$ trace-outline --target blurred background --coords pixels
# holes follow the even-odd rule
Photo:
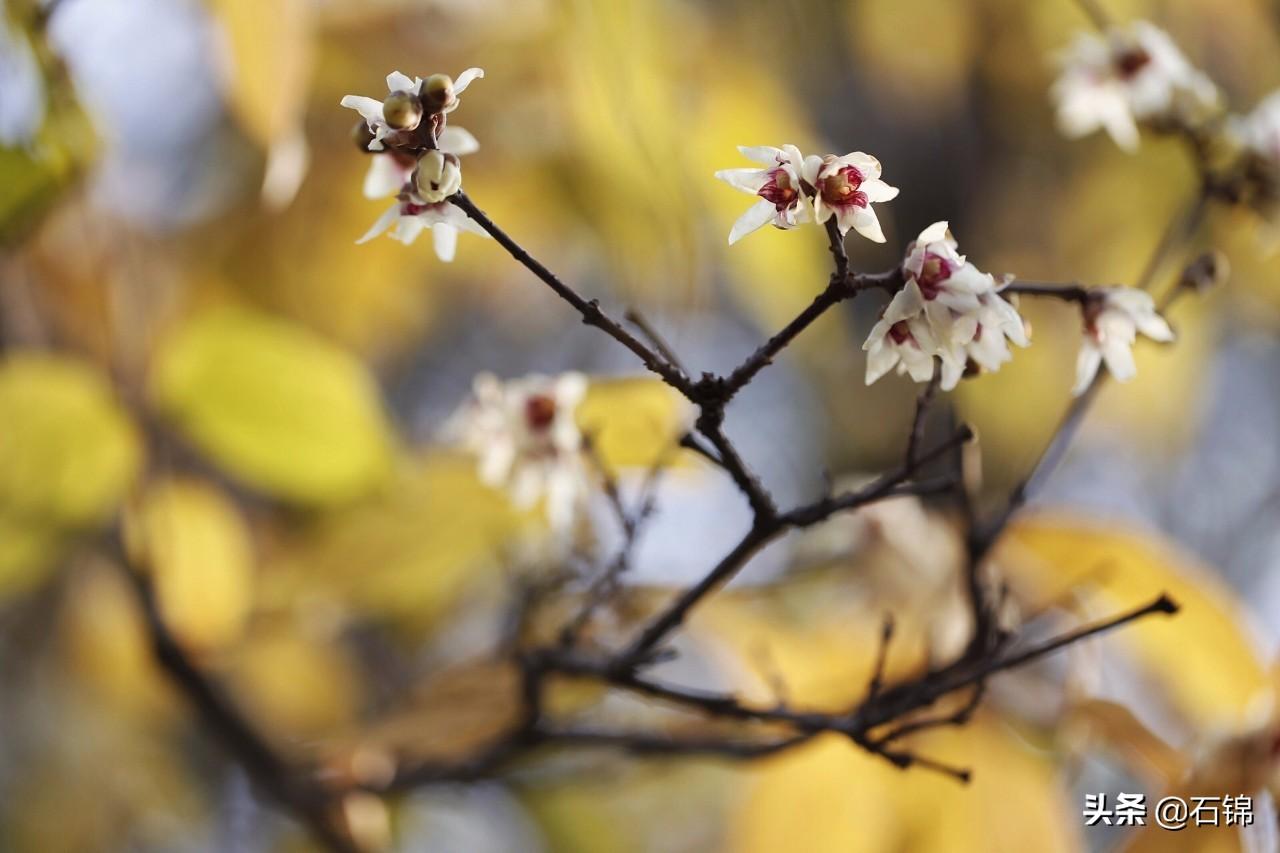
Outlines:
[[[492,652],[516,573],[538,570],[540,521],[477,483],[472,462],[438,443],[440,427],[484,369],[505,377],[579,369],[597,377],[591,411],[628,488],[676,433],[674,407],[617,345],[583,326],[493,242],[462,234],[455,264],[439,263],[427,242],[353,244],[386,207],[359,192],[368,160],[353,146],[343,94],[385,96],[384,75],[486,70],[451,117],[482,145],[464,161],[466,191],[507,231],[586,295],[643,312],[692,371],[730,369],[825,285],[830,261],[821,231],[761,231],[729,250],[724,237],[747,201],[711,174],[743,163],[734,146],[793,143],[806,152],[871,152],[902,195],[879,208],[888,243],[848,242],[855,269],[885,270],[923,227],[943,218],[980,269],[1044,281],[1132,282],[1198,181],[1179,144],[1150,136],[1129,156],[1100,134],[1075,143],[1057,136],[1049,96],[1054,54],[1089,22],[1070,0],[373,0],[59,0],[4,0],[0,29],[0,849],[19,851],[307,850],[307,835],[256,797],[248,778],[207,739],[152,663],[131,588],[102,536],[121,519],[150,555],[162,611],[186,646],[286,751],[313,759],[394,734],[395,750],[465,755],[512,697],[430,687]],[[919,748],[973,767],[971,786],[888,764],[827,739],[759,764],[552,755],[503,779],[354,804],[348,816],[373,846],[426,851],[1251,849],[1238,831],[1155,834],[1081,825],[1084,792],[1191,790],[1255,795],[1274,777],[1277,683],[1271,672],[1280,636],[1280,260],[1245,210],[1215,210],[1156,285],[1163,289],[1196,252],[1216,246],[1231,260],[1229,285],[1175,307],[1176,347],[1138,346],[1138,380],[1107,388],[1066,462],[997,557],[1026,619],[1055,626],[1114,612],[1166,590],[1188,606],[1176,620],[1135,627],[1000,681],[970,727],[930,735]],[[892,669],[904,674],[964,644],[956,533],[944,509],[899,500],[770,548],[690,626],[675,673],[699,684],[825,708],[854,700],[865,686],[885,610],[900,618]],[[897,463],[919,388],[897,377],[864,388],[861,344],[884,302],[874,293],[829,313],[732,405],[727,429],[785,505]],[[1080,332],[1074,307],[1022,301],[1035,341],[997,374],[961,383],[953,403],[980,434],[987,492],[996,497],[1030,467],[1068,402]],[[1280,7],[1264,0],[1107,0],[1116,20],[1147,17],[1166,29],[1242,113],[1280,85]],[[639,588],[688,584],[743,533],[750,513],[729,482],[685,459],[664,478],[630,578]],[[638,703],[607,709],[643,721],[654,712]],[[605,519],[596,533],[601,554],[619,539]]]

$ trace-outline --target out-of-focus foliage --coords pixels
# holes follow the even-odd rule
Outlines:
[[[7,0],[3,11],[17,42],[30,47],[42,107],[32,135],[0,147],[0,849],[47,850],[301,848],[300,832],[266,816],[157,671],[127,571],[146,570],[174,634],[285,752],[362,781],[383,781],[390,761],[456,758],[491,741],[516,710],[516,677],[493,653],[512,633],[520,599],[563,573],[609,561],[611,540],[584,537],[570,558],[552,560],[541,506],[523,512],[478,479],[475,462],[434,440],[479,370],[510,376],[574,368],[594,377],[577,419],[625,493],[657,460],[671,464],[633,570],[642,580],[676,541],[710,566],[708,539],[743,522],[692,455],[672,447],[691,414],[672,392],[613,350],[490,241],[463,235],[455,265],[390,240],[353,244],[389,201],[360,196],[365,159],[352,147],[343,94],[381,94],[385,75],[487,69],[452,117],[482,144],[463,164],[467,192],[512,235],[589,297],[642,310],[696,375],[735,363],[825,286],[831,263],[820,230],[762,231],[729,251],[724,239],[743,199],[710,175],[745,163],[735,146],[794,143],[806,152],[867,150],[903,194],[881,210],[888,244],[848,243],[856,269],[888,269],[922,226],[946,218],[976,265],[1039,280],[1131,282],[1196,182],[1182,148],[1153,138],[1133,157],[1098,139],[1058,139],[1046,97],[1054,52],[1088,21],[1069,0],[749,0],[743,3],[661,0],[386,0],[382,3],[222,0],[185,4],[182,36],[128,27],[123,5],[69,0],[43,28],[30,1]],[[1065,495],[1106,493],[1101,505],[1147,521],[1098,526],[1074,515],[1042,514],[1017,526],[997,557],[1018,621],[1031,632],[1106,616],[1167,592],[1183,606],[1178,618],[1135,625],[994,683],[982,712],[966,728],[911,737],[912,751],[975,771],[968,788],[918,768],[903,772],[831,735],[751,767],[699,759],[669,763],[550,749],[466,801],[352,799],[345,809],[375,836],[387,829],[406,850],[464,837],[463,850],[1075,850],[1133,842],[1137,849],[1238,849],[1236,832],[1082,836],[1080,791],[1252,793],[1274,783],[1278,698],[1250,620],[1275,623],[1274,585],[1171,544],[1216,524],[1182,525],[1141,486],[1227,503],[1255,484],[1262,518],[1274,510],[1275,464],[1262,453],[1213,478],[1173,480],[1224,420],[1268,429],[1266,388],[1253,388],[1254,408],[1214,409],[1247,355],[1264,378],[1280,324],[1280,287],[1251,213],[1219,212],[1156,276],[1161,291],[1194,252],[1213,244],[1230,256],[1230,286],[1174,309],[1175,346],[1139,345],[1137,381],[1107,389],[1081,437],[1090,450]],[[955,655],[969,630],[954,520],[940,509],[901,501],[850,517],[776,549],[773,583],[729,588],[691,615],[671,677],[758,703],[830,710],[852,705],[868,690],[886,611],[897,621],[885,675],[904,678]],[[825,316],[734,402],[728,428],[780,493],[813,495],[821,472],[797,469],[810,452],[838,477],[897,465],[918,388],[902,380],[863,387],[861,341],[881,305],[871,293]],[[956,401],[980,434],[989,499],[1027,470],[1065,407],[1080,330],[1074,307],[1021,301],[1035,341],[998,374],[962,384]],[[1155,18],[1243,109],[1280,84],[1274,9],[1260,0],[1103,0],[1112,16]],[[563,718],[653,725],[658,708],[565,683],[551,703]],[[217,96],[162,100],[130,70],[143,50],[174,65],[193,56]],[[673,590],[633,590],[590,636],[612,646]],[[120,48],[94,51],[60,33],[58,17],[112,35]],[[1223,527],[1261,566],[1275,563],[1271,534]],[[135,567],[102,548],[118,524]],[[159,224],[120,202],[144,197],[163,215]],[[670,722],[672,733],[705,731],[705,719]],[[0,77],[0,113],[16,105]]]
[[[157,355],[149,389],[158,409],[200,448],[238,478],[269,494],[306,504],[331,504],[365,494],[389,476],[392,442],[375,386],[362,364],[309,331],[245,309],[227,307],[196,316],[175,330]]]
[[[0,494],[0,600],[28,590],[39,581],[66,537],[105,521],[118,505],[140,467],[142,451],[138,435],[116,399],[107,379],[88,364],[51,354],[28,353],[0,359]]]

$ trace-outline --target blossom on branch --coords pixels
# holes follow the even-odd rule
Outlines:
[[[341,106],[356,110],[364,120],[372,137],[367,144],[368,151],[383,151],[389,142],[394,143],[400,139],[402,134],[409,134],[417,129],[424,115],[450,112],[456,108],[459,102],[457,95],[466,89],[473,80],[484,76],[483,69],[471,68],[461,73],[456,81],[443,74],[433,75],[425,80],[419,77],[410,78],[398,71],[393,71],[386,79],[389,95],[382,101],[367,96],[347,95],[341,99]]]
[[[583,450],[583,436],[574,415],[587,390],[586,376],[572,371],[555,377],[533,375],[504,382],[485,372],[474,378],[472,398],[451,418],[445,429],[447,435],[477,456],[479,478],[488,486],[506,489],[516,506],[529,509],[542,499],[552,530],[563,533],[570,529],[589,492],[590,480]]]
[[[1007,340],[1024,347],[1028,344],[1025,327],[1014,306],[1001,297],[994,277],[977,269],[961,253],[944,220],[927,227],[908,248],[902,269],[906,284],[895,295],[863,348],[868,352],[867,381],[869,385],[897,364],[900,373],[907,372],[918,382],[933,379],[933,356],[939,357],[942,371],[940,388],[950,391],[958,382],[970,360],[979,367],[993,372],[1011,358]]]
[[[809,220],[810,211],[801,184],[802,156],[796,146],[787,144],[780,148],[765,146],[739,146],[739,151],[748,158],[762,164],[762,169],[743,168],[720,170],[715,173],[715,177],[742,191],[760,198],[733,225],[728,240],[730,246],[746,235],[770,223],[780,229],[788,229]]]
[[[1110,27],[1104,35],[1081,33],[1061,57],[1062,72],[1052,88],[1060,130],[1073,139],[1103,128],[1124,150],[1133,151],[1139,144],[1138,122],[1198,122],[1217,105],[1220,96],[1213,82],[1186,59],[1169,35],[1147,21],[1137,21],[1125,26]]]
[[[356,243],[363,244],[389,230],[391,237],[407,245],[412,244],[425,228],[432,231],[434,249],[441,261],[450,262],[455,258],[458,231],[465,231],[489,237],[483,229],[458,208],[447,201],[429,202],[416,193],[411,191],[403,194],[373,225]]]
[[[884,235],[871,203],[890,201],[898,195],[898,189],[880,180],[881,164],[876,158],[861,152],[854,152],[843,156],[827,155],[823,157],[812,155],[804,159],[802,173],[806,183],[813,188],[813,202],[816,221],[821,225],[835,215],[840,234],[845,235],[851,228],[874,242],[885,242]]]
[[[1100,366],[1104,362],[1112,376],[1123,383],[1137,374],[1131,349],[1139,332],[1155,341],[1170,342],[1175,337],[1167,322],[1156,310],[1150,294],[1141,290],[1119,287],[1102,290],[1084,305],[1084,336],[1077,363],[1077,376],[1073,394],[1080,395],[1092,384]]]
[[[389,149],[370,155],[370,165],[363,184],[363,193],[366,198],[380,198],[399,193],[412,176],[418,162],[415,154]],[[460,127],[448,126],[440,133],[437,140],[440,151],[457,156],[473,153],[479,149],[479,143],[471,133]]]

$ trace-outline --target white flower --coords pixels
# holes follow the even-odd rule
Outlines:
[[[1280,91],[1276,91],[1260,102],[1248,116],[1235,119],[1230,126],[1232,133],[1242,145],[1255,155],[1273,167],[1280,169]]]
[[[1165,320],[1156,311],[1151,296],[1144,291],[1130,288],[1108,288],[1092,301],[1086,304],[1084,311],[1085,323],[1083,340],[1077,363],[1077,378],[1073,393],[1079,395],[1091,385],[1100,366],[1104,361],[1110,373],[1120,382],[1130,380],[1136,373],[1132,350],[1137,331],[1156,341],[1165,342],[1172,341],[1175,336]]]
[[[861,152],[854,152],[843,156],[827,155],[823,157],[812,155],[804,160],[802,175],[815,192],[813,202],[816,221],[820,224],[835,216],[840,233],[844,235],[852,228],[865,237],[875,242],[885,242],[885,237],[871,204],[889,201],[898,195],[898,189],[880,180],[881,164],[876,158]]]
[[[908,287],[918,286],[925,313],[937,339],[944,345],[963,345],[973,336],[980,304],[979,296],[996,288],[993,276],[981,272],[957,252],[958,244],[949,232],[947,221],[939,221],[926,228],[910,246],[903,264],[903,271]]]
[[[396,201],[356,243],[362,244],[391,229],[391,237],[407,245],[412,244],[425,228],[432,231],[434,249],[440,260],[447,262],[452,261],[455,255],[458,230],[467,231],[484,236],[490,236],[461,210],[446,200],[430,204],[414,193],[407,193],[405,197]]]
[[[781,229],[788,229],[808,220],[809,211],[802,188],[800,170],[804,158],[794,145],[784,145],[781,149],[768,146],[739,146],[739,151],[748,158],[764,165],[763,169],[738,168],[716,171],[715,176],[741,191],[760,197],[734,224],[729,235],[729,244],[733,244],[746,235],[770,223]]]
[[[993,290],[979,295],[979,305],[976,315],[977,323],[972,336],[964,346],[964,355],[986,371],[993,372],[1013,357],[1008,345],[1008,340],[1023,348],[1029,344],[1024,323],[1014,306]]]
[[[385,114],[386,102],[368,96],[346,95],[341,100],[341,106],[356,110],[364,119],[373,137],[366,148],[371,151],[382,151],[386,147],[384,141],[389,138],[394,139],[402,130],[390,125]],[[483,69],[471,68],[461,73],[455,82],[443,75],[433,75],[430,81],[441,79],[449,82],[444,88],[445,105],[441,108],[441,112],[449,112],[456,108],[459,102],[456,95],[466,89],[471,81],[484,76]],[[420,100],[424,81],[419,77],[411,78],[395,70],[385,78],[390,95],[387,100],[394,102],[401,100],[398,96],[406,93]],[[416,122],[407,130],[414,130]]]
[[[945,390],[951,390],[958,382],[964,370],[964,363],[952,347],[940,347],[924,314],[924,305],[919,288],[910,282],[894,296],[862,347],[867,353],[866,384],[870,385],[896,366],[898,374],[909,374],[915,382],[929,382],[934,376],[936,354],[941,359],[942,373],[940,385]]]
[[[383,140],[398,133],[397,129],[390,127],[384,114],[384,102],[368,96],[346,95],[340,101],[341,106],[356,110],[364,119],[373,136],[367,147],[371,151],[382,151],[385,147]],[[387,88],[391,94],[406,92],[414,95],[418,94],[422,84],[422,78],[416,77],[411,79],[397,70],[386,77]]]
[[[413,155],[393,150],[386,150],[369,156],[371,161],[363,186],[363,194],[368,198],[379,198],[399,193],[411,177],[418,161]],[[440,150],[461,157],[479,150],[479,143],[472,134],[460,127],[448,126],[440,133],[437,141]]]
[[[1146,21],[1136,21],[1125,27],[1113,27],[1103,36],[1082,32],[1062,56],[1062,73],[1052,88],[1060,130],[1074,139],[1104,128],[1120,147],[1132,151],[1139,145],[1137,122],[1176,118],[1196,122],[1218,103],[1218,91],[1210,79],[1191,65],[1168,34]]]
[[[517,507],[530,508],[542,499],[553,530],[567,531],[583,507],[591,484],[582,448],[584,439],[575,419],[575,410],[586,393],[587,379],[580,373],[566,373],[556,377],[536,375],[504,382],[485,372],[474,379],[473,396],[446,424],[446,434],[478,456],[478,475],[487,486],[506,489]]]

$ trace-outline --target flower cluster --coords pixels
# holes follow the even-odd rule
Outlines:
[[[1105,34],[1081,33],[1061,57],[1061,74],[1051,91],[1057,104],[1057,119],[1062,132],[1071,137],[1081,137],[1103,128],[1119,146],[1132,152],[1139,144],[1138,122],[1197,124],[1217,107],[1220,93],[1210,79],[1190,64],[1168,34],[1144,20],[1127,25],[1110,27]]]
[[[1026,347],[1028,340],[1024,324],[1015,307],[999,294],[1001,287],[991,274],[982,272],[957,252],[958,244],[951,235],[946,222],[937,222],[925,229],[909,247],[902,268],[905,284],[894,296],[862,348],[867,352],[866,381],[869,385],[894,368],[919,382],[931,381],[937,364],[941,367],[940,386],[944,391],[953,389],[970,364],[993,372],[1012,357],[1007,342]]]
[[[506,489],[517,507],[530,508],[542,500],[552,529],[560,534],[569,532],[589,493],[590,480],[583,448],[583,436],[575,417],[577,407],[585,395],[588,383],[582,374],[570,372],[554,377],[535,375],[503,382],[489,372],[480,374],[474,379],[472,396],[446,424],[445,436],[477,455],[480,480],[489,486]]]
[[[760,198],[733,225],[729,237],[730,245],[768,223],[784,230],[809,221],[824,224],[834,217],[842,236],[852,229],[870,240],[883,243],[885,239],[872,203],[891,201],[899,191],[880,179],[881,165],[877,159],[860,151],[837,157],[833,155],[803,157],[797,147],[788,144],[779,149],[769,146],[740,146],[740,153],[764,167],[729,169],[716,172],[716,177],[742,191]]]
[[[434,249],[441,260],[451,261],[455,255],[458,231],[465,230],[487,237],[487,233],[446,200],[461,188],[460,157],[480,148],[474,136],[460,127],[447,127],[447,115],[459,106],[461,94],[473,80],[484,76],[483,69],[469,68],[454,79],[442,74],[412,79],[396,70],[386,78],[389,94],[384,100],[354,95],[344,96],[340,105],[357,111],[362,118],[355,130],[356,141],[363,151],[373,152],[362,190],[368,199],[396,195],[396,201],[357,242],[361,244],[388,231],[393,238],[410,245],[426,229],[432,230]]]

